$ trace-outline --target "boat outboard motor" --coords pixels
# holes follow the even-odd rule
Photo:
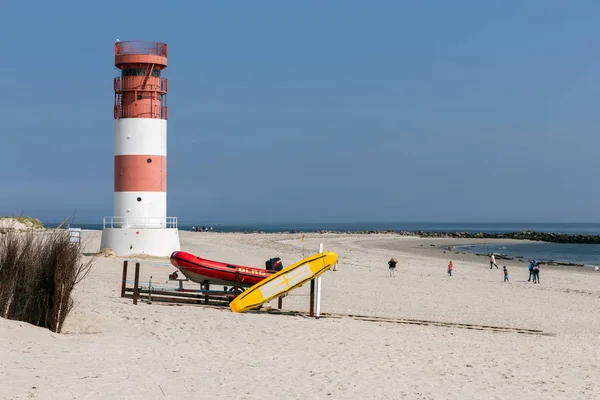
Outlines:
[[[283,269],[283,265],[280,258],[279,257],[275,257],[270,259],[265,262],[266,270],[271,271],[280,271]]]

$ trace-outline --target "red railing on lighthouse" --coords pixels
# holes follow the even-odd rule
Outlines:
[[[125,41],[123,42],[117,42],[115,45],[115,56],[130,55],[152,55],[156,56],[167,57],[167,45],[163,43],[152,41]]]

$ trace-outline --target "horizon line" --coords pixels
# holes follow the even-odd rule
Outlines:
[[[318,224],[328,225],[345,224],[359,224],[363,225],[374,224],[438,224],[442,225],[455,224],[467,224],[488,225],[495,224],[499,225],[532,224],[548,225],[555,224],[566,224],[587,225],[600,224],[600,221],[596,222],[591,222],[571,221],[567,222],[563,221],[513,221],[509,222],[501,221],[412,221],[370,221],[364,220],[342,221],[292,221],[288,220],[274,221],[237,221],[239,222],[229,221],[224,222],[218,221],[203,221],[195,222],[192,220],[185,220],[183,222],[178,220],[179,225],[186,225],[209,224],[224,226],[231,226],[262,225],[309,224],[313,225]],[[76,220],[72,223],[79,224],[102,225],[102,221],[88,221],[90,220],[78,221]],[[64,221],[48,221],[44,223],[50,224],[59,223]]]

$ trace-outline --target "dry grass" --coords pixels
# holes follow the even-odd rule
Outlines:
[[[73,307],[71,293],[75,286],[88,274],[93,262],[93,258],[83,264],[80,246],[70,243],[69,231],[55,230],[42,232],[30,230],[25,232],[9,231],[0,236],[0,316],[9,319],[18,320],[49,329],[55,332],[60,332],[64,321]]]
[[[110,248],[104,248],[102,249],[95,254],[98,256],[111,257],[115,256],[115,252]]]
[[[147,260],[155,260],[159,261],[170,260],[170,256],[155,256],[142,253],[137,253],[129,255],[128,254],[127,258],[132,260],[136,259]]]

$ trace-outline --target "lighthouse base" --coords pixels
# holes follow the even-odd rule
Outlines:
[[[177,228],[104,228],[102,231],[101,244],[100,249],[112,249],[117,256],[127,256],[135,254],[143,254],[160,257],[168,257],[175,251],[180,251],[180,246],[179,233]]]

